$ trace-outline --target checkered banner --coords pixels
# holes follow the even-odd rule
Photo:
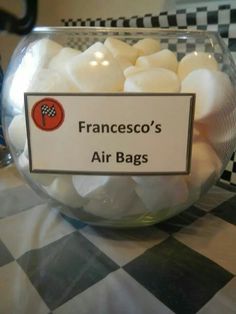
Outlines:
[[[118,27],[153,27],[170,28],[172,27],[182,29],[188,28],[194,30],[200,30],[217,31],[221,36],[230,50],[235,61],[236,61],[236,1],[235,4],[210,5],[184,9],[180,9],[173,12],[162,12],[158,15],[148,14],[142,17],[134,16],[129,18],[121,17],[117,19],[110,18],[106,19],[98,18],[94,20],[88,19],[84,20],[78,19],[64,18],[60,21],[66,26],[95,26]],[[196,44],[195,42],[188,41],[184,43],[180,40],[170,39],[171,40],[162,39],[161,42],[162,48],[168,48],[173,51],[176,51],[178,60],[179,60],[187,53],[195,50]],[[236,153],[234,153],[231,158],[231,159],[222,175],[218,184],[230,190],[236,191]],[[71,38],[67,44],[69,46],[83,50],[93,43],[90,38],[79,39]],[[208,51],[207,42],[203,48],[203,51]],[[198,49],[202,49],[201,48],[198,42]]]

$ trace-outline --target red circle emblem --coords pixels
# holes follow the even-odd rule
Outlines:
[[[44,98],[39,101],[35,103],[33,107],[31,112],[32,118],[36,126],[42,130],[47,131],[51,131],[56,129],[60,127],[62,124],[64,120],[64,110],[61,104],[56,100],[52,98]]]

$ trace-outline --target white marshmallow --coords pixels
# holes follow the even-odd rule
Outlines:
[[[32,180],[41,185],[46,186],[50,185],[56,177],[56,175],[39,173],[30,173],[29,170],[29,161],[27,157],[24,152],[23,152],[19,157],[17,162],[19,166],[20,169],[29,180]]]
[[[53,181],[46,189],[47,193],[53,198],[64,204],[69,206],[73,208],[78,208],[82,207],[85,201],[78,194],[74,188],[72,181],[72,177],[69,175],[61,175],[60,177],[56,177]]]
[[[16,114],[24,114],[24,92],[27,92],[27,90],[31,82],[33,77],[37,71],[32,67],[31,66],[27,67],[21,64],[14,74],[13,74],[6,78],[6,81],[4,85],[3,94],[3,102],[8,104],[8,106],[12,108]]]
[[[211,184],[219,177],[222,169],[222,163],[211,146],[204,142],[198,142],[194,143],[193,142],[192,151],[191,166],[191,170],[190,175],[186,176],[186,180],[190,185],[191,189],[194,188],[201,189],[204,185]]]
[[[51,39],[44,38],[32,43],[28,48],[26,53],[29,53],[33,59],[34,63],[37,63],[41,68],[46,67],[47,67],[49,62],[51,58],[58,54],[59,52],[62,48],[62,46],[54,41],[50,40]]]
[[[82,92],[112,92],[119,91],[123,89],[124,77],[123,73],[118,63],[112,56],[108,49],[104,45],[99,42],[97,42],[89,48],[86,51],[75,57],[68,63],[67,68],[67,73],[68,75],[78,87]]]
[[[125,82],[124,87],[124,91],[127,92],[179,92],[180,88],[180,82],[176,74],[170,70],[159,68],[155,68],[157,69],[152,69],[139,72],[128,77]]]
[[[143,211],[143,207],[133,208],[131,213],[131,206],[132,206],[136,196],[134,190],[134,182],[128,177],[120,176],[114,177],[109,177],[109,181],[104,185],[95,190],[86,197],[90,200],[85,205],[83,209],[91,214],[107,219],[118,219],[124,216],[135,214],[139,211]]]
[[[10,142],[14,147],[17,151],[23,151],[25,145],[26,135],[26,127],[25,116],[23,115],[16,115],[11,122],[8,128],[8,131]]]
[[[200,136],[200,132],[195,126],[193,129],[193,140],[196,141]]]
[[[15,70],[14,74],[9,79],[8,83],[9,89],[5,92],[8,94],[9,102],[13,106],[15,110],[18,109],[18,113],[23,112],[24,104],[24,92],[27,92],[30,85],[32,85],[32,81],[37,77],[37,73],[42,69],[48,66],[49,62],[54,56],[59,55],[60,50],[63,50],[61,45],[49,39],[45,38],[36,41],[30,44],[26,50],[21,62]],[[14,71],[14,69],[11,70]]]
[[[188,187],[185,180],[181,177],[173,176],[175,177],[161,176],[152,177],[146,176],[132,178],[138,183],[135,189],[136,192],[141,199],[145,205],[150,211],[154,211],[156,212],[160,211],[164,209],[172,208],[180,205],[186,203],[188,199],[189,193]]]
[[[72,175],[72,180],[74,187],[79,195],[83,197],[86,197],[95,190],[103,186],[109,181],[109,177],[107,176],[98,176],[74,175],[73,177]]]
[[[133,64],[134,64],[138,56],[138,51],[137,49],[122,41],[118,39],[110,37],[109,37],[105,40],[104,44],[111,52],[114,57],[122,57],[126,58]]]
[[[38,71],[34,77],[30,85],[27,90],[27,91],[34,92],[40,92],[44,93],[51,92],[78,92],[79,88],[71,81],[67,80],[67,78],[61,74],[53,70],[45,69],[41,69],[43,70]]]
[[[163,68],[176,72],[178,67],[178,62],[176,57],[174,53],[168,49],[164,49],[160,51],[155,53],[148,56],[142,56],[137,59],[135,65],[141,67],[158,67]]]
[[[62,48],[62,46],[51,40],[45,38],[34,42],[28,47],[19,65],[11,77],[10,76],[7,84],[10,88],[6,92],[7,101],[14,107],[14,110],[18,110],[18,113],[23,113],[24,107],[24,92],[28,91],[29,87],[37,76],[37,74],[42,68],[47,67],[50,61]]]
[[[213,55],[209,53],[203,52],[197,52],[195,51],[183,57],[179,63],[178,70],[178,75],[182,81],[190,72],[191,72],[197,69],[203,68],[211,70],[218,70],[218,64]]]
[[[233,108],[235,105],[233,101],[231,106],[225,106],[222,111],[203,121],[199,124],[203,133],[204,137],[210,142],[217,154],[224,163],[228,161],[232,154],[235,149],[236,135],[236,127],[235,129],[236,121],[236,108]]]
[[[145,38],[138,41],[138,42],[133,45],[133,47],[137,49],[139,54],[139,56],[149,55],[154,53],[160,51],[160,41],[155,39],[149,38]]]
[[[115,58],[118,62],[123,72],[124,71],[129,67],[134,65],[128,60],[128,59],[124,57],[119,57],[119,56]]]
[[[122,218],[124,217],[125,218],[133,216],[133,217],[137,215],[144,215],[148,214],[149,210],[148,210],[143,202],[137,194],[138,193],[134,192],[134,196],[133,199],[126,212],[123,213]]]
[[[200,120],[217,113],[224,108],[231,107],[232,102],[234,102],[234,91],[231,83],[229,77],[225,73],[218,71],[213,71],[205,69],[200,69],[192,72],[182,81],[181,88],[181,93],[196,93],[195,116],[195,120]]]
[[[82,52],[80,51],[69,47],[65,47],[60,50],[58,54],[53,57],[49,63],[48,68],[59,72],[64,73],[66,65],[71,59],[72,58],[80,54]]]
[[[30,173],[30,177],[37,183],[44,186],[49,186],[57,177],[56,175],[43,173]]]
[[[204,128],[201,123],[199,123],[195,121],[194,121],[193,125],[193,129],[192,140],[194,142],[208,142],[206,138],[206,136]]]
[[[153,175],[147,176],[144,175],[140,176],[132,176],[132,180],[137,184],[143,186],[152,186],[156,185],[156,187],[162,182],[163,178],[163,176],[151,176]]]
[[[136,73],[144,71],[148,69],[149,68],[143,67],[134,66],[130,66],[128,67],[124,70],[124,74],[126,78]]]

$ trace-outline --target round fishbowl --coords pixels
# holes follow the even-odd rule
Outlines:
[[[113,227],[134,227],[150,225],[172,217],[192,205],[218,180],[230,159],[236,145],[236,69],[229,51],[217,33],[204,31],[169,30],[142,28],[50,27],[36,29],[22,40],[14,52],[4,80],[2,100],[3,108],[3,124],[6,140],[17,168],[27,182],[37,193],[67,216],[95,225]]]

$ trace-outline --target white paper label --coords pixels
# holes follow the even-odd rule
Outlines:
[[[25,97],[25,103],[30,164],[30,170],[34,172],[106,174],[173,174],[188,173],[190,169],[191,146],[195,96],[191,94],[90,94],[45,94],[27,93]]]

